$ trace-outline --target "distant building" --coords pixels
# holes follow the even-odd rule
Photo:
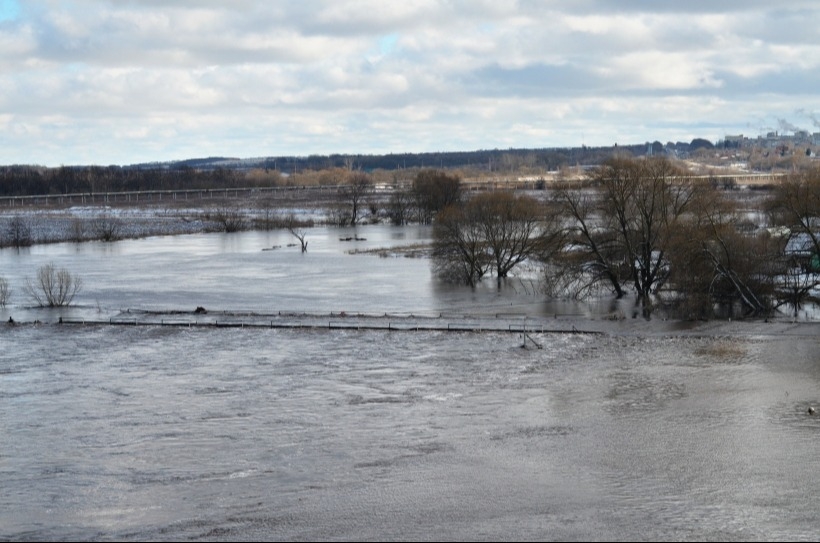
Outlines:
[[[728,148],[738,148],[743,147],[744,143],[746,139],[742,134],[738,135],[726,135],[724,139],[724,146]]]

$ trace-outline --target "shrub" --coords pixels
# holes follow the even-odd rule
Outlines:
[[[5,232],[6,244],[15,247],[26,247],[32,245],[33,241],[31,227],[28,221],[23,217],[16,215],[10,219],[6,226]]]
[[[11,292],[10,288],[6,279],[0,276],[0,307],[5,307],[8,300],[10,296]]]
[[[80,291],[82,284],[81,278],[72,274],[64,269],[57,270],[51,263],[39,268],[35,283],[27,278],[24,290],[39,307],[53,307],[69,305],[76,294]]]
[[[113,217],[106,214],[93,219],[92,224],[92,231],[97,239],[108,242],[115,241],[121,239],[122,221],[117,217]]]
[[[70,230],[72,238],[72,241],[78,242],[82,242],[85,237],[85,226],[83,220],[75,217],[71,221]]]
[[[221,226],[223,231],[229,233],[237,232],[245,229],[246,227],[244,217],[240,210],[226,206],[224,206],[217,209],[212,218]]]

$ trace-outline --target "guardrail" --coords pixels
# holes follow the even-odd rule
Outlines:
[[[284,194],[302,191],[324,193],[338,192],[344,185],[306,185],[300,186],[250,187],[217,188],[203,189],[179,189],[132,191],[120,191],[12,196],[0,196],[0,207],[24,207],[58,205],[132,204],[249,197],[264,194]],[[534,190],[546,181],[546,188],[553,182],[547,179],[529,179],[523,180],[516,177],[495,177],[477,180],[471,179],[462,180],[462,189],[468,191],[495,189],[511,189]],[[752,182],[775,182],[788,174],[778,173],[759,174],[749,173],[721,174],[685,176],[686,179],[695,179],[734,180],[740,184]],[[401,188],[407,188],[411,184],[399,182],[394,184],[378,184],[374,186],[378,192],[389,194]]]
[[[182,189],[98,192],[36,195],[12,196],[0,196],[0,207],[29,207],[37,205],[69,205],[130,204],[201,200],[247,197],[268,193],[277,194],[293,193],[299,191],[326,192],[336,192],[339,186],[321,185],[315,186],[248,187],[201,189]]]

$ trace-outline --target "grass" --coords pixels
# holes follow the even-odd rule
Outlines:
[[[740,358],[746,354],[746,350],[740,345],[732,341],[723,339],[715,341],[707,345],[700,347],[694,351],[696,355],[713,358],[724,359],[731,358],[733,359]]]
[[[403,256],[409,258],[420,258],[428,256],[433,247],[428,243],[417,243],[413,244],[393,247],[364,249],[350,249],[347,254],[365,254],[376,255],[382,258],[395,257]]]

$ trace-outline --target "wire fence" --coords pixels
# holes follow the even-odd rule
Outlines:
[[[600,334],[600,331],[578,329],[575,325],[566,325],[558,319],[499,313],[494,315],[449,315],[441,314],[437,316],[408,314],[336,313],[282,312],[271,314],[224,312],[220,313],[170,312],[128,312],[106,319],[60,318],[57,324],[67,325],[154,326],[185,327],[300,329],[412,331],[473,332],[501,332],[525,334],[544,333]]]

